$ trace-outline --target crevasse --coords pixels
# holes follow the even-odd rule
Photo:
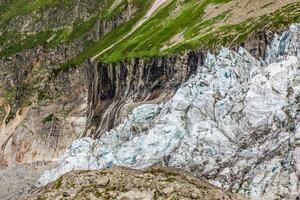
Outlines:
[[[159,162],[165,165],[183,168],[216,185],[234,192],[238,192],[252,199],[292,199],[297,197],[300,193],[298,186],[300,171],[300,117],[299,113],[300,107],[300,25],[292,24],[288,30],[280,35],[275,35],[273,41],[268,48],[266,60],[257,60],[241,47],[238,52],[223,47],[217,55],[207,54],[204,66],[198,66],[197,74],[192,76],[187,82],[183,84],[169,101],[159,104],[145,104],[135,108],[129,116],[119,125],[96,140],[89,138],[78,139],[69,147],[59,161],[56,167],[44,173],[38,181],[38,185],[44,185],[56,179],[61,175],[72,170],[104,168],[114,166],[123,166],[141,169],[151,166]]]

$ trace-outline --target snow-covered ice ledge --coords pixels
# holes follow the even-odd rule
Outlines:
[[[147,104],[138,107],[119,125],[96,140],[89,138],[78,139],[67,149],[56,167],[46,172],[38,181],[37,185],[44,185],[55,180],[64,173],[74,170],[85,169],[96,169],[110,167],[115,165],[143,169],[163,160],[165,165],[184,168],[216,185],[244,195],[253,199],[270,199],[281,198],[292,199],[300,194],[298,186],[300,171],[300,69],[300,25],[295,24],[290,26],[289,30],[280,35],[276,35],[272,43],[268,48],[267,57],[264,61],[255,60],[245,49],[241,48],[236,52],[223,47],[218,55],[208,54],[204,66],[198,66],[198,73],[185,82],[169,101],[159,105]]]

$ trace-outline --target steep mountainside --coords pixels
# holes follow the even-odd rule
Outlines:
[[[141,169],[154,165],[176,166],[227,190],[239,193],[253,199],[299,199],[298,185],[299,179],[298,118],[299,106],[298,89],[300,49],[299,28],[300,16],[300,0],[78,0],[0,0],[0,168],[9,167],[2,174],[22,174],[12,180],[25,179],[24,173],[14,172],[18,164],[32,169],[29,174],[40,175],[40,168],[35,163],[56,163],[56,167],[44,173],[36,184],[43,185],[74,169],[97,169],[118,165]],[[0,182],[0,194],[2,187],[8,195],[10,189],[5,182]],[[31,182],[20,188],[16,191],[28,191],[33,182],[31,177]],[[11,194],[9,198],[18,198],[18,194]]]
[[[183,51],[189,49],[216,49],[222,45],[239,44],[260,31],[274,30],[279,31],[290,23],[298,21],[299,15],[299,1],[257,1],[175,0],[171,1],[105,0],[101,1],[71,0],[60,1],[52,0],[28,0],[24,2],[16,0],[2,0],[0,6],[0,77],[1,85],[0,118],[2,122],[0,140],[2,148],[0,164],[5,165],[43,160],[53,160],[75,139],[83,135],[96,136],[109,129],[137,103],[152,100],[161,101],[170,97],[182,82],[186,80],[195,70],[196,60],[203,63],[202,53],[192,52],[185,58]],[[258,57],[263,55],[269,35],[262,34],[261,42],[248,45]],[[126,62],[111,64],[97,64],[97,59],[107,63],[121,60],[130,59]],[[168,57],[149,60],[145,57],[166,55]],[[138,75],[138,80],[132,79]],[[94,82],[88,82],[91,78]]]
[[[129,20],[141,5],[137,2],[128,3],[116,8],[120,12],[111,11],[117,15],[107,13],[112,3],[111,1],[50,1],[36,0],[32,1],[6,0],[0,2],[1,17],[0,26],[0,57],[0,80],[1,84],[0,91],[0,119],[2,123],[0,129],[0,140],[2,148],[0,155],[0,165],[11,165],[15,163],[24,163],[42,160],[53,160],[69,145],[71,141],[80,136],[84,130],[86,118],[87,84],[86,72],[84,62],[79,68],[60,73],[61,65],[71,58],[79,54],[85,46],[92,43],[121,24]]]

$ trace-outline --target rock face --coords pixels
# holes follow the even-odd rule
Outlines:
[[[219,200],[246,200],[242,197],[226,192],[225,192],[218,188],[175,169],[151,169],[145,172],[120,168],[92,171],[82,171],[69,173],[63,176],[56,181],[36,191],[30,199],[32,200],[47,199],[102,199],[135,200],[141,199],[148,200],[180,199]]]
[[[4,101],[7,106],[7,114],[0,127],[0,142],[1,146],[0,155],[0,166],[9,166],[18,163],[29,163],[37,161],[50,161],[58,157],[70,144],[73,140],[79,137],[85,127],[87,106],[86,101],[86,84],[81,75],[84,74],[84,70],[74,70],[68,74],[64,74],[53,81],[38,82],[48,93],[40,92],[37,88],[37,101],[18,107],[17,102],[14,108]],[[31,101],[30,97],[23,93],[21,87],[16,93],[20,101]],[[17,108],[15,116],[8,121],[7,120],[10,115]],[[43,74],[39,70],[44,71],[37,67],[33,73]],[[24,82],[35,79],[30,76],[25,78]],[[19,82],[14,84],[18,87],[23,84]],[[48,72],[44,72],[44,75],[49,76]],[[63,94],[56,98],[57,93]],[[49,91],[53,96],[48,95]]]
[[[197,73],[189,78],[168,101],[159,103],[148,103],[137,107],[113,129],[100,135],[98,139],[85,138],[76,140],[60,159],[58,165],[53,169],[48,171],[39,179],[38,184],[43,185],[58,178],[63,173],[78,169],[91,169],[104,168],[117,165],[140,169],[155,165],[176,166],[187,170],[200,177],[204,177],[210,182],[231,191],[240,193],[252,199],[296,199],[300,194],[298,186],[300,166],[299,161],[299,141],[300,125],[299,115],[300,77],[299,72],[300,46],[300,25],[293,25],[281,35],[275,35],[271,45],[267,47],[265,60],[257,60],[243,48],[235,51],[224,48],[216,55],[207,53],[204,64],[197,65]]]
[[[87,135],[96,138],[103,133],[111,129],[120,122],[122,118],[126,117],[131,110],[144,102],[151,102],[156,103],[168,100],[180,86],[184,82],[196,71],[197,66],[202,64],[204,53],[200,52],[191,52],[181,56],[173,56],[157,58],[152,58],[148,60],[140,59],[134,59],[130,61],[107,65],[108,64],[89,63],[88,74],[89,87],[88,104]]]
[[[80,54],[87,44],[97,40],[120,25],[128,21],[137,10],[136,6],[129,3],[123,6],[117,14],[107,18],[99,17],[99,12],[104,13],[103,8],[107,11],[108,1],[68,0],[63,2],[55,1],[45,1],[39,2],[29,0],[24,7],[20,1],[0,1],[0,114],[0,166],[11,166],[16,164],[56,160],[61,153],[76,139],[82,135],[85,129],[86,121],[88,83],[85,63],[77,63],[78,68],[74,68],[64,71],[61,66],[66,63],[72,58]]]

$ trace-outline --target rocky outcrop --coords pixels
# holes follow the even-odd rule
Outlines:
[[[120,63],[107,65],[108,64],[95,63],[89,62],[88,76],[89,84],[88,105],[87,136],[98,137],[103,133],[111,129],[121,121],[133,108],[142,103],[158,103],[168,100],[180,86],[184,82],[196,71],[197,66],[202,64],[204,53],[200,52],[190,52],[185,55],[146,59],[134,59],[130,61],[125,61]]]
[[[88,86],[86,68],[84,63],[77,68],[63,70],[62,65],[78,55],[88,42],[96,40],[130,19],[136,11],[135,7],[127,3],[124,11],[113,18],[95,20],[94,27],[73,40],[51,48],[47,45],[50,39],[44,44],[31,49],[26,49],[13,55],[0,58],[0,122],[0,146],[0,166],[6,166],[15,164],[57,159],[60,154],[69,146],[71,142],[82,135],[86,126],[87,94]],[[103,2],[88,2],[83,0],[70,3],[69,4],[53,5],[41,9],[36,12],[24,14],[10,20],[6,27],[1,25],[1,29],[6,29],[5,33],[16,31],[31,35],[36,32],[51,30],[56,31],[76,25],[99,15],[98,11],[104,6]],[[6,40],[1,43],[1,50],[15,41]],[[6,7],[11,2],[4,2]]]
[[[1,145],[0,158],[0,163],[2,166],[13,165],[17,163],[29,163],[37,161],[52,160],[58,157],[70,144],[74,139],[78,138],[84,129],[86,118],[86,95],[85,83],[81,76],[84,73],[80,70],[75,70],[67,75],[62,76],[57,80],[55,85],[45,85],[52,89],[47,91],[47,93],[37,94],[38,98],[45,98],[25,106],[23,105],[17,111],[14,118],[9,121],[4,120],[0,128],[1,137],[0,138]],[[55,91],[56,87],[56,94],[65,90],[66,94],[55,100],[52,96],[48,96],[48,92]],[[24,95],[24,100],[30,101]]]
[[[257,60],[248,52],[244,48],[240,48],[238,52],[223,48],[217,55],[207,54],[204,65],[198,65],[196,74],[191,76],[175,93],[168,101],[159,103],[148,102],[133,109],[127,117],[111,130],[100,135],[98,139],[85,138],[75,141],[61,158],[57,167],[45,173],[39,180],[40,185],[56,179],[62,174],[69,171],[79,169],[93,169],[110,167],[115,165],[139,168],[144,168],[154,165],[161,165],[174,166],[186,169],[199,177],[204,177],[213,184],[245,195],[253,199],[294,199],[300,195],[297,184],[300,169],[298,164],[299,100],[299,61],[300,57],[299,48],[299,25],[292,25],[288,31],[284,32],[281,36],[275,35],[272,42],[266,49],[266,55],[264,60]]]
[[[109,169],[93,171],[80,171],[66,174],[58,179],[57,181],[37,190],[29,199],[33,200],[46,199],[88,199],[106,199],[135,200],[140,199],[147,200],[158,199],[156,200],[171,199],[179,199],[218,200],[245,200],[245,198],[231,193],[225,192],[214,186],[191,176],[181,171],[174,169],[166,169],[154,168],[144,172],[122,168],[112,168],[114,169]]]
[[[242,43],[237,45],[233,45],[233,46],[229,48],[236,51],[241,47],[245,48],[252,56],[259,60],[260,59],[265,59],[267,55],[267,50],[268,46],[272,41],[274,37],[274,32],[265,31],[261,31],[254,35],[249,37],[246,41]]]

